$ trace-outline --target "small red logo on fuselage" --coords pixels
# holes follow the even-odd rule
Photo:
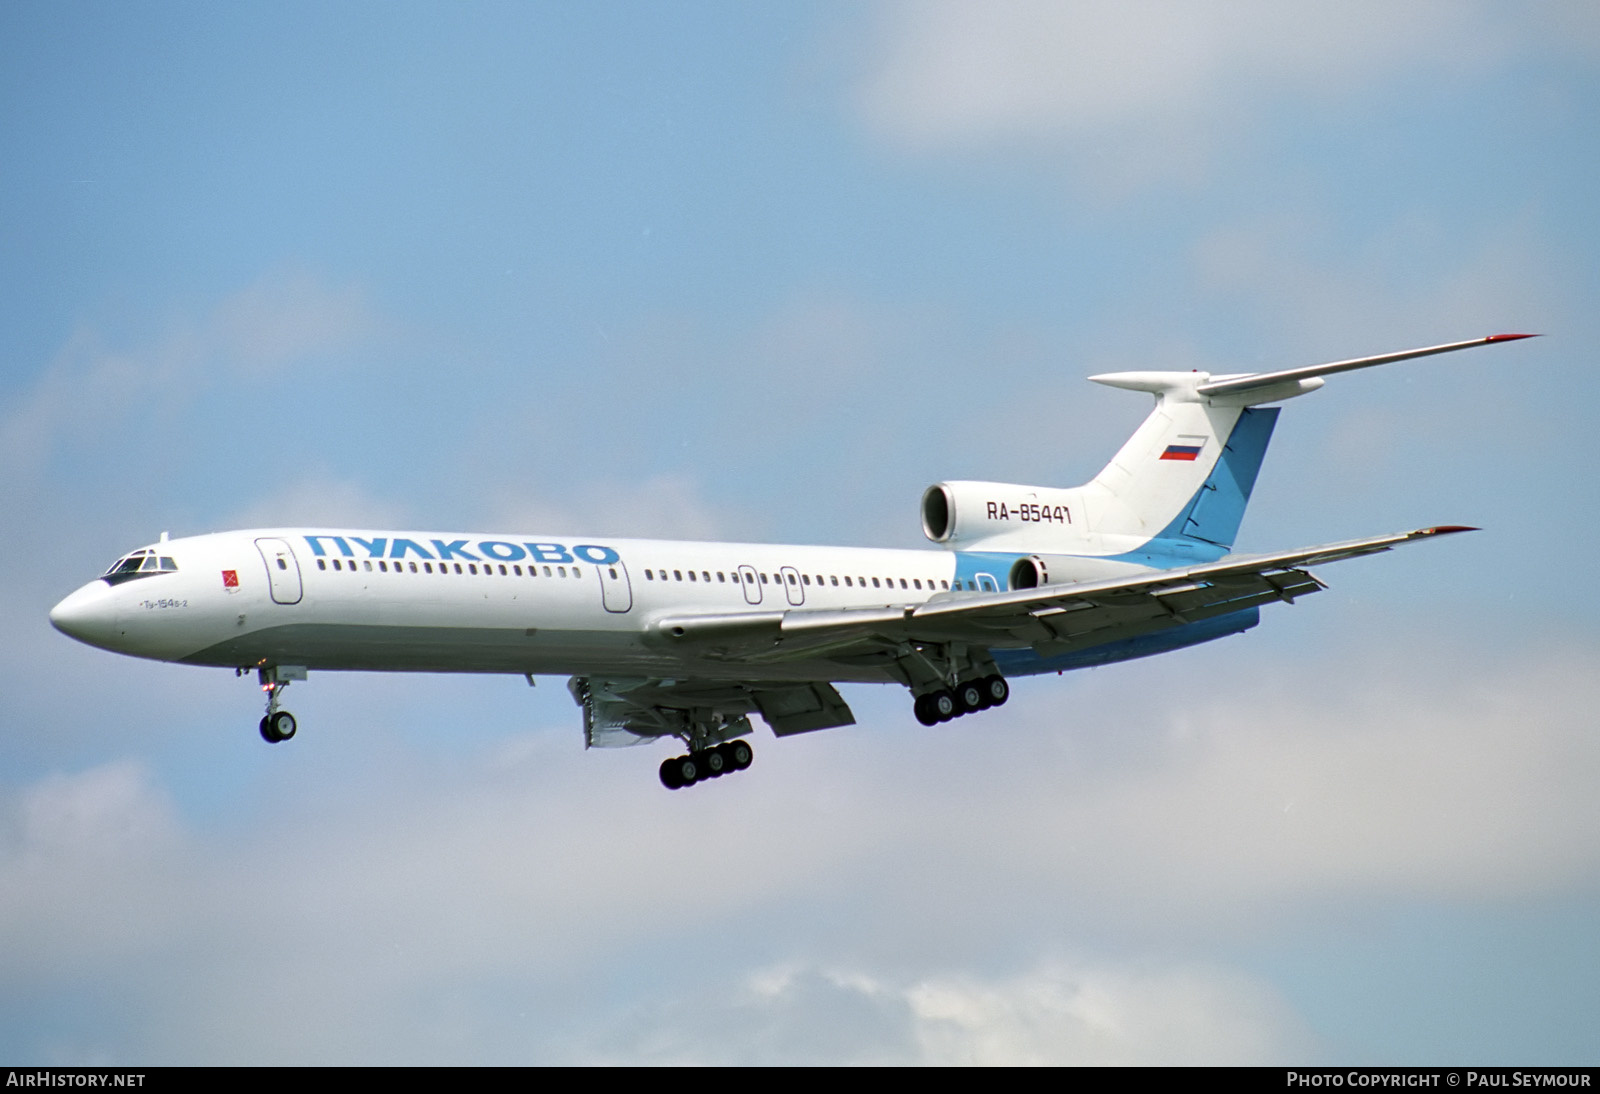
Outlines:
[[[222,573],[223,588],[238,588],[238,578],[236,570],[224,570]]]

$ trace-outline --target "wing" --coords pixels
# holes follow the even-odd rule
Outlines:
[[[839,610],[797,610],[672,616],[655,622],[652,639],[704,656],[753,666],[821,656],[852,665],[893,660],[909,646],[963,644],[988,648],[1032,648],[1044,658],[1200,621],[1274,601],[1292,602],[1325,586],[1303,567],[1386,551],[1402,545],[1474,528],[1443,526],[1271,554],[1231,556],[1211,564],[1145,572],[1131,577],[1047,586],[1007,592],[943,594],[916,606]]]
[[[994,593],[949,592],[914,606],[837,610],[804,609],[668,616],[653,623],[649,639],[698,657],[741,665],[737,680],[573,677],[568,688],[583,710],[586,741],[591,747],[614,747],[674,735],[700,749],[750,732],[749,714],[759,712],[779,736],[855,723],[850,709],[831,684],[762,679],[762,667],[800,660],[825,660],[855,667],[876,666],[914,686],[918,665],[962,649],[1032,648],[1042,657],[1050,657],[1205,620],[1274,601],[1291,602],[1325,587],[1304,567],[1386,551],[1398,546],[1472,528],[1445,526],[1271,554],[1228,557],[1211,564],[1145,572],[1129,577]]]

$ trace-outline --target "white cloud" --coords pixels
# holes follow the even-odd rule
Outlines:
[[[592,1059],[614,1063],[736,1064],[741,1063],[1027,1066],[1080,1066],[1257,1064],[1307,1058],[1313,1041],[1289,1006],[1269,985],[1232,969],[1201,963],[1049,959],[1013,975],[941,974],[905,980],[853,967],[793,963],[756,969],[731,986],[719,984],[701,998],[674,998],[632,1015],[615,1048],[596,1050]],[[706,1028],[718,1031],[714,1038],[697,1034]]]
[[[1403,346],[1394,339],[1429,337],[1449,341],[1512,330],[1546,329],[1571,309],[1571,295],[1564,286],[1561,256],[1550,252],[1536,219],[1515,209],[1501,223],[1473,224],[1470,236],[1432,224],[1402,221],[1365,226],[1353,240],[1320,217],[1285,211],[1212,229],[1195,242],[1190,261],[1199,291],[1231,308],[1243,307],[1282,342],[1324,347],[1347,346],[1348,357]],[[1349,346],[1353,332],[1366,341]]]
[[[1489,670],[1415,641],[1411,657],[1385,669],[1378,654],[1296,677],[1251,660],[1249,676],[1217,678],[1242,652],[1023,683],[1010,707],[930,732],[913,726],[886,693],[857,703],[864,727],[765,745],[753,772],[680,794],[659,789],[649,753],[579,755],[575,714],[560,696],[551,729],[467,748],[435,737],[461,721],[459,701],[430,687],[307,722],[301,741],[260,755],[228,827],[206,833],[180,821],[149,769],[123,764],[45,779],[12,794],[0,863],[0,927],[14,990],[70,992],[88,964],[103,989],[144,1015],[112,1055],[188,1060],[526,1059],[1061,1062],[1263,1061],[1295,1055],[1305,1036],[1269,984],[1196,954],[1235,947],[1292,910],[1406,901],[1514,902],[1592,885],[1600,874],[1591,788],[1600,771],[1590,650]],[[1112,940],[1126,958],[1079,957],[1089,936]],[[573,993],[576,983],[618,985],[600,997]],[[326,676],[319,688],[361,688]]]
[[[1211,114],[1259,80],[1307,93],[1338,94],[1356,84],[1405,71],[1413,66],[1464,70],[1504,49],[1503,38],[1485,33],[1494,23],[1480,6],[1426,0],[1398,3],[1365,2],[1328,6],[1150,0],[1114,5],[1054,0],[1022,0],[977,6],[952,1],[894,4],[886,21],[883,63],[863,92],[868,117],[884,130],[916,143],[963,144],[1015,137],[1055,139],[1173,116]]]
[[[0,920],[9,943],[0,958],[7,982],[71,981],[100,965],[136,959],[168,943],[186,916],[183,901],[172,897],[188,888],[174,875],[175,857],[186,841],[171,804],[145,766],[125,760],[75,774],[47,776],[5,804],[6,831],[0,846]]]
[[[1259,1064],[1305,1058],[1312,1042],[1287,1004],[1270,986],[1233,970],[1209,965],[1055,961],[1009,979],[987,982],[971,977],[929,979],[912,985],[905,995],[914,1013],[921,1061],[932,1064],[1141,1066]]]
[[[678,475],[658,474],[636,483],[590,483],[580,500],[563,504],[525,495],[515,487],[503,487],[490,502],[485,526],[516,531],[702,540],[723,539],[730,520],[706,502],[693,481]]]
[[[214,355],[220,365],[244,379],[268,379],[284,366],[349,346],[375,333],[378,324],[360,290],[353,286],[331,287],[303,274],[292,275],[272,274],[221,301],[199,328],[203,349]]]
[[[378,323],[356,287],[329,287],[308,276],[274,273],[218,302],[207,314],[174,325],[147,345],[112,348],[97,330],[86,326],[75,332],[29,390],[0,417],[0,463],[12,475],[41,466],[61,444],[100,437],[119,422],[146,415],[174,419],[207,387],[218,382],[246,386],[252,397],[272,396],[271,381],[311,357],[347,348],[373,335]]]
[[[1063,150],[1088,174],[1122,182],[1195,174],[1240,128],[1287,98],[1309,104],[1353,98],[1401,79],[1447,80],[1491,70],[1537,41],[1557,49],[1591,50],[1600,33],[1592,8],[1568,4],[1505,7],[1434,0],[1366,1],[1333,5],[1279,4],[1264,0],[1147,0],[1111,5],[1085,0],[1022,0],[976,5],[953,0],[923,0],[890,5],[881,28],[881,55],[860,90],[860,110],[871,129],[898,145],[923,149],[985,149],[999,146]]]
[[[1102,887],[1166,902],[1181,894],[1187,914],[1225,916],[1258,903],[1356,893],[1429,898],[1468,898],[1489,888],[1502,900],[1591,883],[1600,875],[1600,837],[1583,784],[1600,772],[1600,745],[1586,729],[1600,696],[1583,653],[1559,653],[1542,662],[1493,667],[1458,649],[1428,640],[1386,665],[1377,651],[1336,666],[1307,666],[1294,675],[1263,680],[1261,666],[1232,686],[1218,680],[1205,701],[1190,700],[1163,713],[1158,739],[1146,741],[1145,762],[1116,771],[1087,770],[1062,805],[1035,813],[1030,823],[1061,836],[1052,858]],[[1093,847],[1074,846],[1068,834],[1091,826],[1100,834]]]
[[[356,482],[321,474],[286,483],[223,520],[220,527],[237,528],[325,525],[349,527],[395,527],[405,525],[408,516],[405,506],[391,500],[372,497]]]

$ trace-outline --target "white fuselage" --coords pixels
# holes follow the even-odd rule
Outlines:
[[[175,568],[91,582],[57,605],[51,619],[65,632],[97,646],[146,658],[214,666],[296,665],[307,669],[568,674],[599,672],[734,679],[749,675],[748,667],[700,658],[652,639],[652,623],[668,615],[908,606],[1007,587],[1002,566],[944,551],[609,539],[593,542],[551,537],[293,528],[230,532],[164,541],[147,549]],[[890,679],[878,669],[817,660],[765,666],[762,675],[772,678],[878,681]],[[1139,568],[1103,560],[1083,560],[1094,576]]]

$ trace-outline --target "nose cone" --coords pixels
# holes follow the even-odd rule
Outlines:
[[[117,626],[114,590],[105,582],[97,580],[80,588],[57,604],[50,612],[50,622],[61,632],[77,640],[102,648],[113,649],[120,635]]]

